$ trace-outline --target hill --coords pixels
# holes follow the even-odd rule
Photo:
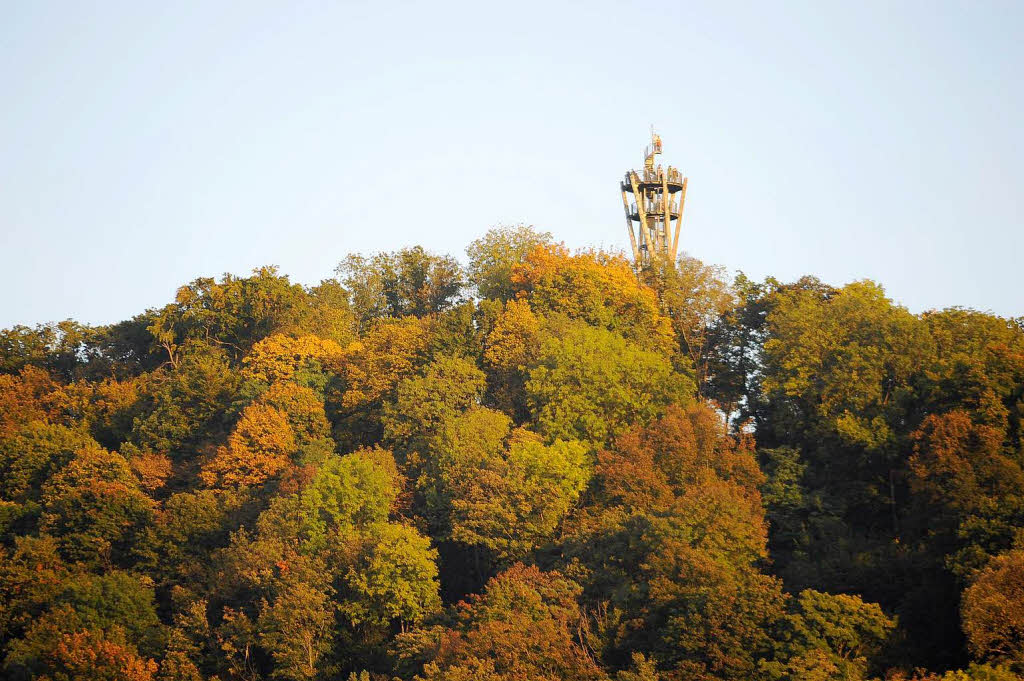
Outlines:
[[[242,278],[200,279],[180,288],[174,302],[111,326],[90,327],[70,322],[0,332],[0,644],[4,674],[11,679],[296,679],[550,680],[1015,679],[1024,666],[1024,331],[1020,322],[960,308],[911,315],[869,280],[836,288],[815,279],[755,282],[686,257],[637,279],[627,260],[600,251],[571,251],[544,233],[518,227],[493,230],[468,246],[469,265],[416,248],[344,259],[335,278],[307,288],[268,267]]]

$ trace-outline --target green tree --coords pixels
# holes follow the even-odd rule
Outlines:
[[[424,367],[419,376],[407,378],[399,384],[395,403],[385,406],[383,418],[385,440],[395,445],[403,454],[424,453],[429,442],[447,421],[480,401],[485,387],[485,375],[471,361],[460,358],[446,358],[442,357]]]
[[[115,625],[122,629],[127,640],[146,655],[155,656],[161,652],[164,642],[164,629],[157,616],[154,586],[150,578],[123,571],[115,570],[99,576],[90,574],[78,575],[65,581],[56,603],[65,603],[72,607],[83,627],[94,629],[105,629]]]
[[[442,311],[458,302],[464,285],[464,276],[458,263],[452,257],[434,255],[417,246],[393,252],[381,252],[368,257],[360,255],[350,255],[337,266],[337,271],[349,292],[353,311],[362,324],[382,317],[422,316]]]
[[[534,434],[521,430],[511,431],[509,419],[500,413],[478,407],[453,420],[444,428],[437,444],[435,469],[422,478],[420,485],[427,493],[427,502],[438,517],[434,522],[440,536],[471,546],[485,548],[502,561],[509,562],[523,557],[549,539],[561,521],[575,504],[590,478],[591,466],[585,445],[558,440],[547,446]]]
[[[177,366],[149,374],[141,386],[140,414],[135,420],[129,441],[144,451],[167,454],[180,461],[193,459],[201,444],[224,436],[230,429],[235,413],[231,408],[241,383],[240,378],[232,369],[224,352],[209,345],[190,344],[179,351]]]
[[[323,463],[307,487],[299,493],[298,500],[306,540],[313,546],[324,546],[330,536],[337,531],[378,524],[386,521],[400,491],[397,469],[390,453],[380,449],[365,449],[343,456],[332,456]]]
[[[711,372],[711,360],[713,332],[721,317],[734,308],[737,302],[735,294],[724,278],[725,274],[723,268],[706,265],[695,258],[682,254],[674,267],[666,268],[655,285],[682,348],[694,369],[698,393],[703,394]]]
[[[669,403],[685,403],[693,395],[694,385],[690,377],[675,372],[663,355],[635,346],[618,334],[578,323],[571,323],[552,330],[542,343],[537,363],[530,371],[526,391],[537,430],[550,439],[578,439],[599,445],[637,423],[646,423],[660,414]]]
[[[814,666],[831,669],[831,674],[822,678],[848,679],[867,679],[870,663],[877,659],[895,628],[895,621],[889,618],[877,604],[866,603],[856,596],[828,594],[806,589],[793,600],[789,614],[780,622],[776,640],[776,661],[764,663],[763,668],[770,678],[793,678],[793,674],[802,667]]]
[[[265,267],[254,270],[251,277],[241,277],[225,274],[219,282],[212,278],[200,278],[178,289],[174,303],[155,313],[148,330],[170,365],[177,366],[182,348],[191,340],[218,346],[234,361],[241,359],[255,343],[275,333],[316,331],[329,338],[344,341],[348,336],[348,311],[335,285],[325,283],[308,293],[301,285],[291,283],[287,276],[279,275],[276,267]]]
[[[347,588],[339,607],[342,613],[355,625],[385,626],[397,622],[403,627],[418,624],[440,610],[440,599],[438,591],[437,553],[430,545],[430,540],[409,526],[395,523],[379,523],[369,527],[357,559],[344,576],[344,582]]]
[[[41,529],[60,538],[62,553],[69,561],[80,561],[95,565],[132,565],[152,544],[151,532],[155,514],[153,501],[142,492],[126,460],[118,454],[94,446],[77,451],[72,460],[43,486]]]
[[[824,299],[815,291],[800,290],[781,292],[768,318],[771,335],[765,344],[766,366],[764,389],[782,403],[792,405],[806,421],[803,429],[824,428],[842,443],[872,451],[882,450],[891,446],[898,434],[898,423],[905,417],[908,399],[912,398],[911,377],[922,368],[930,352],[931,340],[921,322],[903,308],[895,306],[886,298],[881,288],[870,282],[858,282],[846,286],[832,297]]]
[[[29,421],[10,437],[0,438],[0,498],[21,504],[36,501],[40,498],[43,484],[71,461],[77,452],[86,449],[98,449],[99,445],[85,433],[59,425],[53,425],[40,421]]]
[[[263,607],[257,622],[260,644],[269,651],[274,661],[274,669],[270,677],[302,681],[317,678],[324,658],[333,643],[334,606],[326,593],[302,582],[292,582],[285,585],[272,603]]]

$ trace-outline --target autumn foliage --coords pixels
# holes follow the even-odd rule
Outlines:
[[[71,323],[0,330],[0,677],[19,680],[238,681],[477,681],[1011,681],[1024,673],[1024,325],[960,308],[912,314],[866,280],[835,288],[808,276],[791,283],[734,277],[687,256],[637,275],[621,254],[573,250],[528,226],[498,227],[467,247],[468,264],[418,248],[344,258],[335,278],[307,288],[266,267],[246,277],[200,278],[180,288],[173,302],[109,327]]]

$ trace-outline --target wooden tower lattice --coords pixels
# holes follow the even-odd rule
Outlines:
[[[671,166],[663,169],[661,165],[655,166],[655,156],[662,153],[662,140],[652,129],[650,146],[646,147],[643,172],[629,170],[620,186],[634,259],[634,266],[638,273],[659,261],[675,262],[677,252],[688,178],[683,177],[679,170]]]

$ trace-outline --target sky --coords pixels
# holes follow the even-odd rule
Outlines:
[[[304,285],[330,277],[343,256],[415,245],[464,258],[465,246],[495,224],[530,223],[569,245],[629,249],[618,183],[627,169],[639,167],[652,124],[664,139],[663,163],[677,166],[690,178],[680,250],[733,272],[791,280],[810,273],[834,285],[869,277],[913,312],[959,305],[1011,316],[1024,315],[1021,273],[1024,251],[1024,2],[957,2],[528,2],[20,2],[0,0],[0,327],[73,319],[92,324],[112,323],[171,301],[177,287],[197,277],[242,274],[271,263]]]

